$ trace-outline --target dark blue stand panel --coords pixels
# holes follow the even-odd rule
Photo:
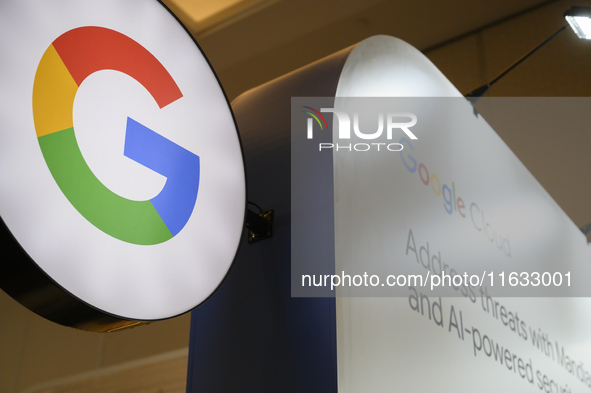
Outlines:
[[[334,298],[291,298],[289,283],[289,236],[277,236],[272,240],[273,244],[244,245],[239,258],[223,285],[208,301],[193,312],[191,326],[190,356],[187,392],[336,392],[336,349],[334,303]]]
[[[337,393],[336,334],[335,298],[291,298],[291,252],[290,189],[291,185],[290,136],[291,96],[309,97],[313,96],[334,97],[339,76],[350,48],[286,76],[243,94],[232,104],[242,140],[247,171],[248,200],[257,203],[263,210],[274,209],[274,237],[248,245],[245,233],[235,262],[224,282],[211,298],[192,312],[187,388],[189,393],[240,392],[275,393],[281,392]],[[331,263],[334,272],[334,258],[325,262]],[[325,220],[332,218],[332,212],[328,212]],[[331,166],[326,175],[333,176]],[[326,198],[332,198],[331,192]]]

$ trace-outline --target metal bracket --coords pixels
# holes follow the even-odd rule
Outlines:
[[[273,223],[274,211],[272,210],[263,211],[259,209],[259,213],[256,213],[247,208],[246,227],[249,231],[248,242],[251,243],[266,239],[273,236]]]

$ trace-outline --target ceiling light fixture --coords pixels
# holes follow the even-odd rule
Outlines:
[[[591,8],[587,7],[573,6],[569,10],[565,12],[564,16],[566,20],[573,30],[577,35],[581,39],[591,39]]]

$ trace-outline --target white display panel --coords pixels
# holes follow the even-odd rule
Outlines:
[[[418,133],[411,150],[406,142],[404,154],[411,154],[444,184],[455,184],[455,192],[464,199],[466,217],[446,211],[443,197],[421,182],[418,172],[412,173],[404,167],[399,153],[368,156],[362,152],[332,151],[334,165],[335,257],[335,274],[354,270],[371,272],[372,266],[387,265],[386,271],[394,273],[418,257],[421,247],[455,268],[459,275],[473,267],[494,269],[494,274],[524,271],[552,272],[567,266],[587,271],[591,254],[585,238],[486,123],[476,118],[472,134],[467,134],[461,118],[441,119],[452,126],[439,133],[437,128],[430,128],[432,133]],[[475,289],[473,294],[444,297],[430,295],[427,289],[405,287],[406,295],[397,297],[340,297],[337,288],[337,351],[339,392],[391,391],[459,391],[563,392],[588,391],[591,387],[590,329],[591,301],[587,298],[520,298],[497,296]],[[402,41],[387,37],[374,37],[357,45],[345,64],[338,87],[334,107],[342,110],[349,97],[462,97],[448,80],[418,51]],[[468,213],[472,201],[485,213],[485,222],[508,239],[511,247],[498,246],[477,229]],[[333,142],[339,139],[337,121],[333,119]],[[527,296],[527,287],[519,295]]]
[[[1,104],[0,113],[0,216],[16,239],[38,266],[58,284],[81,301],[109,314],[128,319],[153,320],[179,315],[202,303],[220,284],[232,264],[243,228],[245,201],[244,167],[240,143],[231,110],[213,70],[192,38],[165,7],[157,1],[102,1],[4,2],[0,7],[0,50],[3,60],[0,65]],[[50,157],[59,155],[41,142],[47,134],[59,134],[59,116],[69,118],[81,156],[96,179],[85,182],[90,175],[80,168],[80,183],[65,181],[60,177],[72,163],[52,164]],[[82,192],[87,183],[106,187],[100,191],[132,207],[141,202],[151,202],[156,208],[155,220],[161,218],[170,234],[167,238],[136,235],[135,231],[151,232],[152,227],[139,212],[137,225],[108,225],[121,217],[104,198]],[[96,199],[89,208],[79,204],[88,197]],[[171,97],[159,97],[159,90],[174,91]],[[71,95],[63,99],[57,92],[63,88]],[[141,59],[128,54],[131,50],[141,54]],[[141,73],[157,69],[157,76]],[[119,211],[127,214],[126,206]]]

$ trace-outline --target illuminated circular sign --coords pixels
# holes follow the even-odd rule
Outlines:
[[[17,243],[29,256],[28,260],[65,294],[86,307],[113,318],[129,320],[156,320],[178,315],[195,307],[212,294],[227,274],[236,253],[243,226],[245,202],[244,167],[240,143],[229,104],[210,65],[191,37],[165,7],[156,1],[67,1],[52,5],[28,0],[0,5],[0,27],[6,30],[0,39],[0,52],[4,60],[0,66],[0,83],[3,91],[0,112],[0,216],[6,227],[2,236],[14,238],[10,259],[25,263],[14,255]]]

